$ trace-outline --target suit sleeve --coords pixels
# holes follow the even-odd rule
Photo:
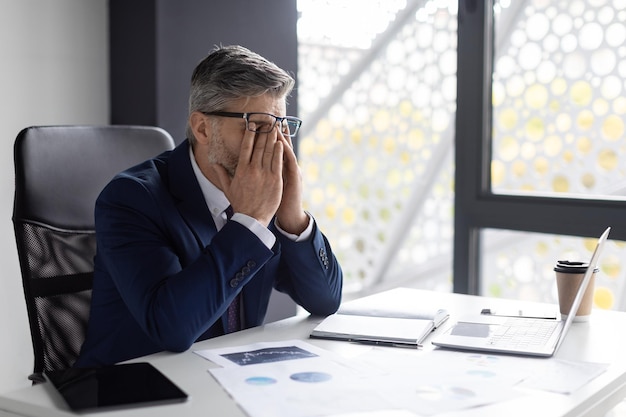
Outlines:
[[[195,234],[179,215],[174,202],[158,188],[135,178],[120,177],[109,184],[98,199],[95,210],[99,264],[104,265],[123,301],[144,332],[165,350],[180,351],[188,349],[194,341],[220,318],[237,293],[274,254],[250,231],[236,222],[230,222],[203,247]],[[207,221],[212,223],[207,213]]]
[[[277,289],[288,294],[301,306],[313,315],[326,316],[335,313],[339,307],[341,300],[343,277],[341,268],[332,251],[330,244],[314,222],[313,230],[309,239],[299,242],[295,242],[278,231],[274,231],[281,245],[281,269],[280,278],[276,284]]]

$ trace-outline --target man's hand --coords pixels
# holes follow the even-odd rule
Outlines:
[[[254,218],[266,227],[276,213],[283,197],[283,158],[284,142],[278,139],[278,134],[275,128],[272,132],[258,134],[245,129],[238,162],[234,177],[231,179],[223,167],[216,164],[211,165],[219,180],[219,187],[230,201],[234,211],[245,214]]]
[[[250,216],[267,226],[275,214],[281,228],[287,232],[298,235],[305,230],[309,222],[309,218],[302,208],[302,177],[290,136],[286,137],[276,129],[269,133],[256,133],[245,130],[236,171],[232,180],[222,166],[214,164],[210,167],[215,171],[220,182],[219,186],[231,203],[233,210]]]
[[[302,208],[302,195],[303,191],[301,171],[292,144],[291,137],[278,133],[278,139],[283,142],[283,193],[281,202],[277,212],[278,223],[284,231],[297,235],[301,234],[306,228],[309,222],[309,218]]]

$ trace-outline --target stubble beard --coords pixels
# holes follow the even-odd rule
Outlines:
[[[210,152],[208,156],[209,162],[222,166],[227,172],[230,177],[234,177],[238,162],[238,155],[230,152],[226,146],[222,136],[218,132],[214,132],[213,139]]]

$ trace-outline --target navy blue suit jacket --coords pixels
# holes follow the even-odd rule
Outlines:
[[[327,240],[315,224],[310,239],[295,243],[274,228],[273,221],[269,227],[278,239],[270,251],[249,229],[234,221],[229,221],[218,233],[191,166],[188,140],[174,149],[119,174],[107,185],[98,198],[95,209],[97,250],[95,261],[93,295],[87,337],[75,366],[82,367],[110,364],[164,350],[185,351],[196,341],[224,334],[225,311],[236,295],[241,292],[245,327],[262,325],[272,288],[286,293],[313,315],[333,314],[341,302],[342,272]]]

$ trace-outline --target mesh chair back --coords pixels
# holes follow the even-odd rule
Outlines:
[[[26,128],[19,133],[14,146],[15,176],[15,191],[13,221],[34,353],[34,374],[29,377],[35,381],[39,380],[44,370],[64,369],[72,366],[78,355],[85,336],[90,306],[93,271],[93,259],[96,250],[95,229],[93,216],[95,201],[100,191],[116,173],[174,147],[174,141],[168,133],[158,128],[134,126],[48,126]]]

